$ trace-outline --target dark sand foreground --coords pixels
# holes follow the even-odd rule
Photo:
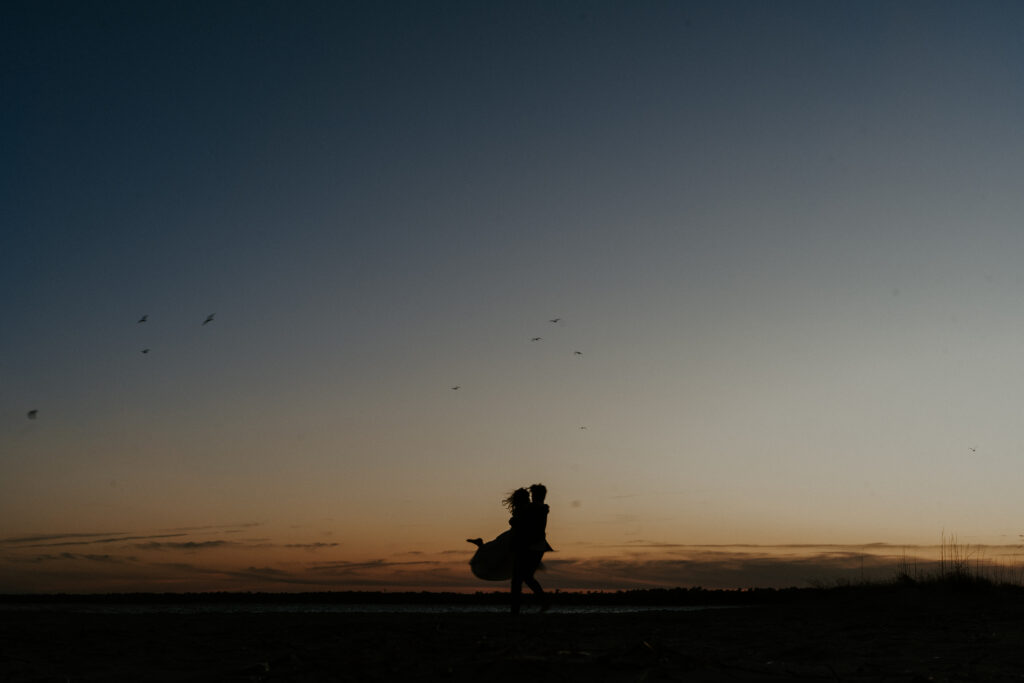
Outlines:
[[[684,612],[647,612],[620,614],[527,613],[517,618],[504,614],[303,614],[295,613],[110,615],[31,610],[0,610],[0,680],[7,682],[38,681],[512,681],[797,680],[846,681],[1004,681],[1024,678],[1024,602],[1017,595],[951,596],[915,593],[866,598],[855,593],[779,604]]]

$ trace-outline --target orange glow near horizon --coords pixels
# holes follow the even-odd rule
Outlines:
[[[39,535],[0,539],[0,583],[8,593],[212,592],[429,591],[469,592],[507,590],[505,583],[480,581],[472,576],[467,563],[475,550],[469,543],[448,543],[419,550],[395,550],[384,544],[357,543],[354,548],[323,533],[313,540],[308,531],[276,530],[258,523],[212,527],[168,529],[145,533]],[[932,545],[748,544],[737,545],[636,542],[603,545],[569,541],[544,557],[547,570],[540,577],[546,588],[564,590],[612,590],[701,586],[707,588],[787,587],[838,581],[883,580],[910,566],[928,572],[941,557],[967,559],[976,567],[995,568],[1002,578],[1019,572],[1019,545],[970,545],[946,538]]]

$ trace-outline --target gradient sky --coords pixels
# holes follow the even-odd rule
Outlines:
[[[944,535],[1011,556],[1024,528],[1024,362],[1024,6],[1016,2],[814,2],[6,2],[0,10],[0,491],[0,591],[207,590],[435,587],[496,589],[468,574],[469,537],[492,537],[508,526],[499,500],[516,486],[547,483],[551,508],[547,585],[568,588],[792,583],[938,543]]]

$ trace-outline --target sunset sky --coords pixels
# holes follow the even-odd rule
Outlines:
[[[791,585],[874,567],[882,572],[952,535],[989,557],[1015,562],[1024,528],[1024,6],[1017,2],[55,2],[22,0],[0,10],[0,591],[502,589],[469,574],[470,537],[492,538],[508,526],[501,499],[515,487],[544,482],[551,507],[545,586],[565,588]]]

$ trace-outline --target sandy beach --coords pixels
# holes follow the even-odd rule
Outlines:
[[[539,680],[549,681],[752,680],[1002,681],[1024,678],[1024,604],[1016,595],[944,596],[912,592],[872,600],[856,594],[799,600],[794,603],[679,612],[658,611],[616,614],[528,613],[516,618],[500,613],[406,613],[96,614],[28,609],[0,610],[0,680],[14,682],[43,681],[382,681],[411,680],[492,681]]]

